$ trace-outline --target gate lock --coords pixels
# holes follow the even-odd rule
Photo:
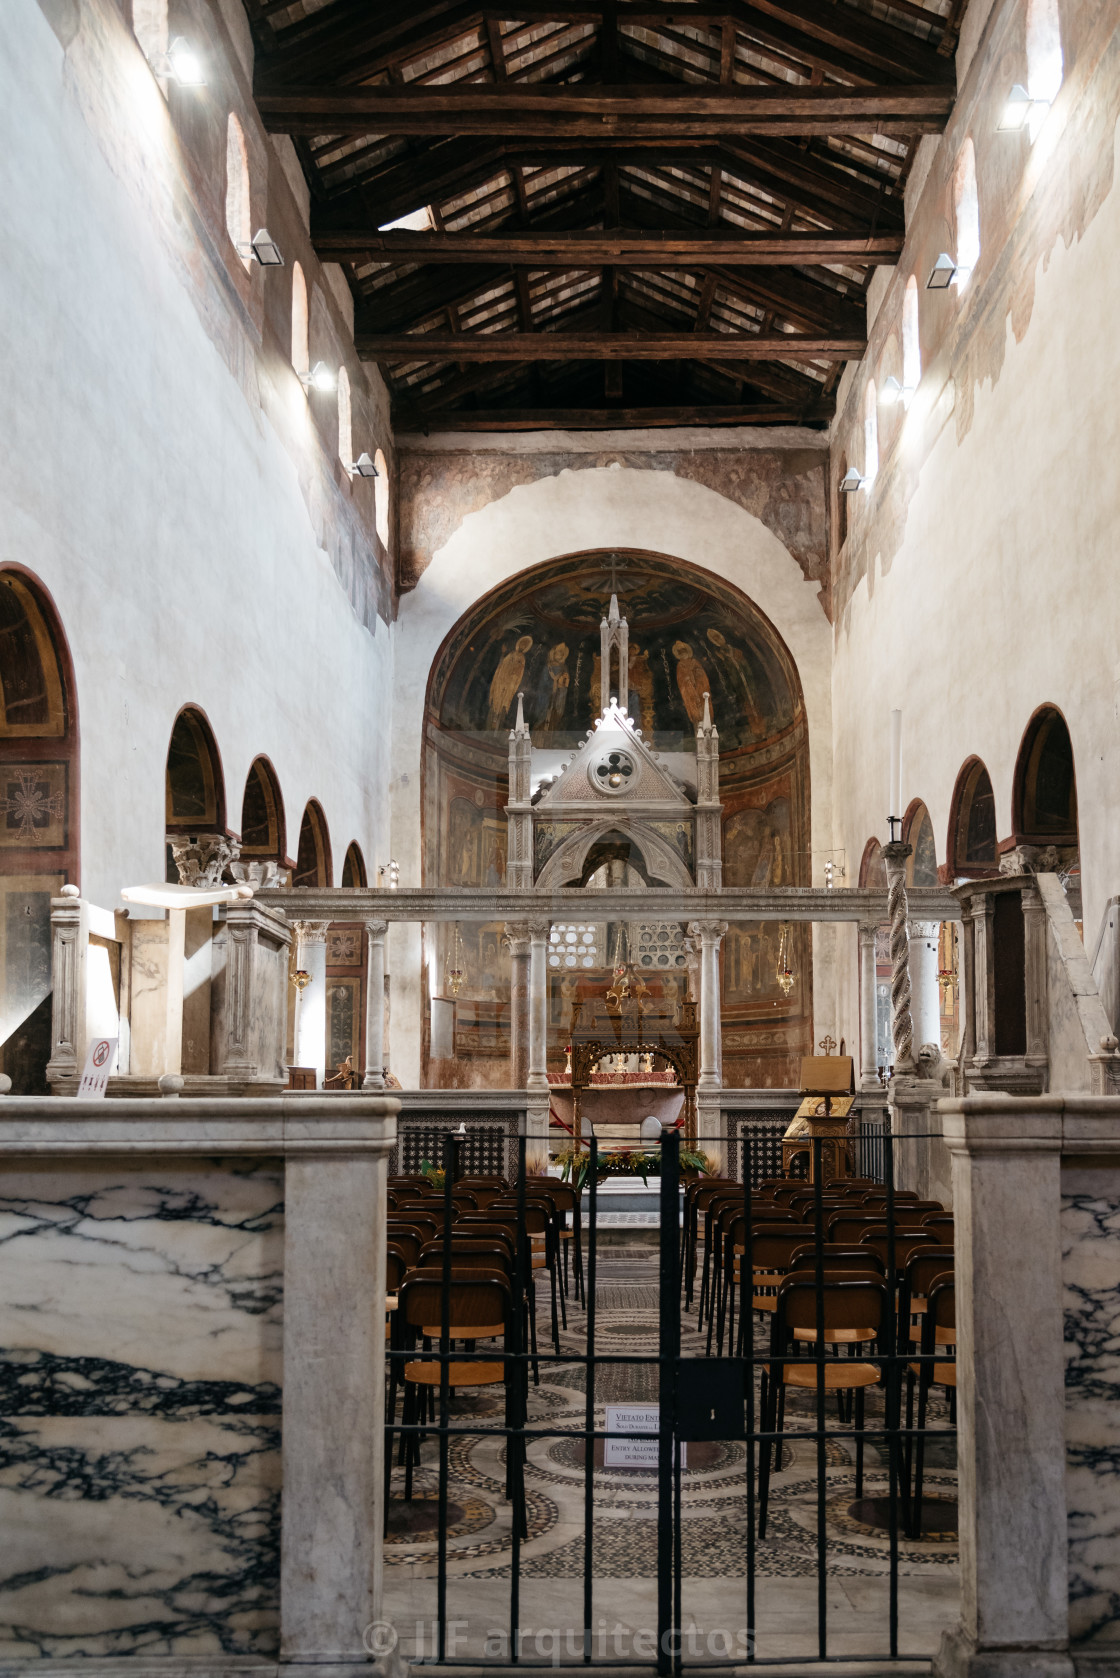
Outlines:
[[[676,1405],[677,1435],[682,1441],[741,1439],[745,1437],[745,1359],[680,1359],[677,1366]]]

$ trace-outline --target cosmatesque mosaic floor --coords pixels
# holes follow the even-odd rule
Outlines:
[[[526,1474],[528,1533],[520,1548],[518,1619],[527,1655],[554,1656],[551,1631],[576,1639],[562,1660],[579,1654],[583,1612],[585,1458],[585,1368],[576,1363],[541,1365],[539,1386],[530,1386],[529,1425],[571,1429],[574,1437],[537,1439],[529,1444]],[[743,1654],[746,1617],[746,1445],[728,1441],[691,1444],[682,1482],[682,1609],[700,1660]],[[454,1650],[461,1659],[506,1653],[510,1623],[512,1537],[501,1438],[460,1436],[450,1442],[447,1621],[456,1623]],[[756,1659],[812,1657],[818,1649],[817,1454],[814,1441],[796,1438],[796,1428],[811,1426],[812,1399],[790,1397],[781,1470],[772,1480],[768,1534],[756,1547]],[[887,1460],[874,1444],[866,1445],[864,1504],[856,1505],[854,1447],[839,1437],[826,1446],[827,1612],[830,1656],[887,1654],[889,1535],[867,1519],[867,1504],[888,1494]],[[600,1448],[594,1477],[593,1616],[596,1656],[631,1661],[647,1652],[636,1639],[656,1625],[658,1478],[652,1469],[603,1468]],[[403,1502],[403,1470],[394,1465],[386,1559],[386,1607],[406,1655],[431,1655],[436,1608],[438,1447],[433,1435],[424,1444],[411,1507]],[[925,1484],[928,1497],[947,1503],[945,1529],[919,1542],[899,1542],[899,1651],[928,1656],[958,1613],[954,1448],[948,1436],[927,1446]],[[601,1248],[598,1259],[596,1353],[656,1354],[658,1347],[657,1253],[652,1247]],[[605,1404],[657,1400],[655,1367],[607,1365],[596,1370],[596,1428],[606,1427]],[[452,1400],[452,1419],[500,1426],[504,1400],[498,1388]],[[584,1313],[571,1299],[561,1350],[584,1353]],[[683,1351],[698,1355],[703,1345],[693,1316],[684,1318]],[[551,1349],[544,1287],[538,1317],[541,1350]],[[947,1408],[938,1396],[930,1410],[930,1427],[948,1427]],[[881,1400],[869,1395],[866,1427],[881,1426]]]

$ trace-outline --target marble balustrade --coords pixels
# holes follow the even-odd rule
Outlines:
[[[257,1100],[0,1100],[0,1673],[61,1671],[219,1674],[243,1669],[333,1677],[375,1669],[361,1638],[379,1608],[380,1570],[384,1180],[398,1104],[383,1097],[295,1095]]]
[[[939,1102],[945,1140],[952,1158],[957,1256],[959,1482],[962,1592],[962,1623],[946,1635],[933,1671],[941,1678],[1073,1678],[1120,1674],[1120,1101],[1116,1097],[1062,1096],[1015,1097],[993,1093]]]

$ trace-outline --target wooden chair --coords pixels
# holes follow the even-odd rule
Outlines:
[[[905,1229],[896,1226],[893,1233],[894,1260],[896,1272],[896,1282],[901,1280],[907,1261],[916,1249],[936,1244],[932,1232],[920,1227]],[[865,1231],[860,1243],[868,1246],[877,1253],[885,1266],[889,1266],[890,1232],[886,1224],[877,1224]]]
[[[857,1343],[870,1344],[880,1341],[891,1312],[891,1294],[884,1279],[853,1276],[826,1278],[818,1289],[814,1276],[788,1275],[779,1287],[772,1318],[770,1363],[763,1370],[761,1398],[762,1433],[778,1433],[777,1441],[763,1440],[760,1450],[759,1479],[759,1540],[765,1537],[772,1455],[780,1466],[786,1388],[816,1392],[822,1381],[826,1392],[853,1392],[856,1438],[856,1499],[862,1498],[864,1401],[865,1388],[880,1384],[881,1374],[878,1364],[853,1358],[833,1358],[823,1362],[786,1362],[792,1350],[799,1351],[809,1330],[814,1338],[821,1318],[826,1338],[842,1331],[855,1336]]]
[[[533,1191],[526,1188],[523,1213],[519,1207],[517,1197],[511,1193],[493,1201],[487,1209],[490,1215],[512,1216],[515,1224],[523,1217],[525,1231],[531,1242],[533,1269],[547,1269],[550,1281],[552,1333],[555,1354],[560,1355],[559,1335],[561,1319],[566,1330],[566,1304],[559,1283],[560,1255],[559,1225],[562,1219],[551,1196],[533,1186]]]
[[[410,1209],[396,1208],[389,1223],[390,1228],[401,1230],[412,1230],[424,1239],[433,1239],[442,1230],[444,1221],[442,1216],[437,1218],[434,1213],[414,1211]]]
[[[825,1235],[828,1242],[846,1244],[858,1243],[866,1230],[875,1226],[882,1219],[861,1209],[835,1212],[825,1222]]]
[[[954,1269],[954,1249],[946,1245],[922,1246],[912,1253],[906,1264],[899,1292],[899,1342],[917,1344],[921,1336],[921,1326],[911,1320],[925,1314],[928,1293],[933,1282],[945,1275],[952,1276]]]
[[[955,1222],[953,1213],[944,1211],[939,1213],[926,1213],[921,1216],[920,1221],[924,1227],[932,1229],[940,1242],[944,1245],[952,1245],[955,1231]]]
[[[550,1179],[548,1191],[559,1216],[557,1232],[563,1255],[563,1284],[565,1296],[569,1290],[569,1267],[574,1280],[576,1301],[586,1307],[586,1295],[582,1243],[582,1219],[581,1196],[571,1184]],[[570,1225],[566,1220],[570,1216]]]
[[[446,1355],[454,1341],[501,1337],[504,1352],[517,1350],[511,1289],[506,1277],[494,1274],[453,1275],[448,1285],[448,1336],[441,1346]],[[412,1339],[434,1321],[442,1325],[444,1290],[442,1278],[424,1271],[405,1276],[398,1295],[398,1315],[403,1335]],[[506,1427],[521,1425],[521,1407],[516,1400],[515,1369],[500,1352],[494,1359],[456,1361],[447,1357],[447,1384],[452,1391],[503,1384],[506,1390]],[[403,1360],[404,1404],[402,1421],[405,1426],[414,1425],[420,1416],[420,1392],[438,1392],[442,1384],[444,1357],[418,1357]],[[523,1521],[522,1462],[513,1436],[508,1440],[506,1495],[515,1501],[515,1518]],[[410,1432],[405,1434],[405,1500],[411,1502],[414,1466],[419,1462],[420,1435]],[[386,1467],[391,1463],[392,1426],[387,1430]]]

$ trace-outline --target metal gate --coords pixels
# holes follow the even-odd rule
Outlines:
[[[571,1295],[563,1295],[560,1253],[533,1245],[533,1187],[522,1136],[511,1197],[517,1242],[503,1346],[457,1341],[450,1232],[455,1226],[456,1137],[445,1137],[438,1322],[410,1346],[402,1324],[394,1329],[387,1457],[390,1538],[413,1517],[403,1482],[425,1501],[430,1544],[405,1592],[387,1566],[386,1610],[414,1660],[461,1665],[644,1666],[661,1674],[728,1666],[924,1660],[900,1632],[900,1557],[904,1548],[927,1545],[929,1509],[946,1524],[945,1473],[920,1477],[952,1447],[955,1411],[946,1400],[937,1416],[932,1376],[944,1376],[951,1349],[909,1343],[910,1302],[884,1284],[874,1338],[858,1328],[847,1341],[828,1327],[837,1286],[820,1141],[816,1141],[806,1214],[798,1339],[779,1342],[758,1294],[766,1275],[749,1135],[742,1136],[741,1183],[724,1185],[724,1210],[738,1193],[721,1245],[692,1194],[681,1204],[680,1133],[668,1131],[661,1146],[656,1255],[656,1337],[644,1350],[627,1352],[599,1326],[598,1297],[613,1257],[594,1140],[590,1141],[585,1210],[567,1240]],[[616,1543],[617,1507],[597,1503],[604,1477],[596,1461],[626,1443],[656,1457],[656,1535],[649,1623],[621,1649],[603,1629],[614,1582],[596,1568],[600,1547]],[[743,1465],[724,1517],[734,1577],[721,1594],[725,1620],[719,1640],[697,1633],[694,1607],[682,1594],[697,1589],[696,1559],[683,1558],[682,1454],[713,1443]],[[855,1456],[858,1495],[867,1459],[874,1458],[880,1495],[851,1504],[873,1508],[879,1531],[877,1608],[861,1616],[867,1642],[853,1648],[850,1627],[836,1630],[829,1571],[837,1459]],[[815,1452],[815,1499],[797,1510],[808,1547],[798,1554],[804,1580],[816,1575],[811,1603],[800,1584],[801,1619],[786,1648],[761,1625],[776,1586],[759,1558],[775,1555],[774,1484],[792,1439],[806,1460]],[[504,1468],[507,1530],[494,1567],[463,1571],[460,1492],[452,1459],[470,1440]],[[547,1452],[583,1450],[580,1497],[567,1481],[565,1577],[550,1580],[530,1527],[526,1472],[535,1456],[548,1471]],[[892,1137],[881,1139],[884,1274],[904,1277]],[[501,1365],[502,1415],[464,1414],[459,1382],[467,1365],[495,1366]],[[610,1426],[603,1402],[628,1382],[656,1395],[656,1416],[643,1427]],[[584,1396],[580,1410],[554,1422],[534,1397],[560,1378]],[[395,1391],[419,1359],[432,1366],[424,1396],[402,1415]],[[835,1360],[847,1355],[873,1392],[865,1415],[864,1388],[845,1388]],[[540,1581],[545,1580],[555,1623],[542,1643]],[[763,1499],[771,1500],[770,1529],[762,1531]],[[471,1617],[484,1613],[486,1642]]]

